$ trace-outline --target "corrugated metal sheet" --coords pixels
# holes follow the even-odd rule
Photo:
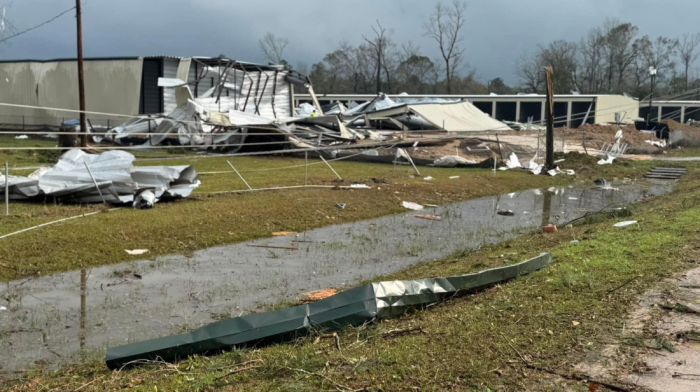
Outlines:
[[[170,89],[164,88],[163,91],[164,113],[170,113],[177,108],[176,97],[176,93],[174,89]],[[176,78],[179,64],[181,60],[175,59],[167,58],[163,60],[163,72],[162,76],[165,78]]]

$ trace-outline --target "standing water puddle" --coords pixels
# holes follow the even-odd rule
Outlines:
[[[55,367],[61,364],[103,357],[105,348],[186,331],[220,319],[258,311],[265,305],[294,300],[302,293],[323,288],[347,286],[404,268],[422,261],[445,257],[458,251],[504,241],[539,230],[543,224],[568,222],[589,212],[627,204],[671,191],[670,183],[622,184],[617,190],[557,188],[548,190],[532,190],[484,198],[369,220],[320,228],[293,236],[268,238],[202,250],[190,256],[175,255],[15,281],[0,284],[0,304],[8,309],[0,312],[0,371],[22,370],[34,366]],[[251,244],[300,248],[295,250],[250,247]],[[415,218],[420,214],[441,215],[442,221]],[[516,216],[500,216],[498,210],[513,210]]]

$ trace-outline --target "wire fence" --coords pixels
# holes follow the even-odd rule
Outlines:
[[[16,115],[0,114],[0,130],[28,132],[53,131],[57,131],[63,124],[69,121],[77,119],[76,117],[68,116],[45,116],[23,115]],[[117,117],[111,118],[105,118],[102,116],[86,116],[92,127],[110,129],[124,123],[126,119]]]

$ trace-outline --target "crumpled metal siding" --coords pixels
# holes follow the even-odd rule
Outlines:
[[[61,200],[79,202],[100,202],[121,203],[132,202],[136,193],[140,190],[152,188],[156,197],[173,198],[187,197],[201,184],[193,166],[133,166],[134,156],[124,151],[112,150],[98,155],[85,153],[78,149],[72,149],[65,153],[55,165],[39,169],[27,177],[10,176],[9,187],[10,198],[20,200],[44,195]],[[90,167],[91,175],[85,166],[86,164]],[[0,175],[0,181],[4,182],[4,176]],[[3,187],[0,194],[4,194]]]
[[[163,88],[162,91],[163,95],[164,109],[164,113],[170,113],[177,108],[176,91],[175,89]],[[167,59],[167,58],[163,60],[163,78],[176,78],[179,64],[181,60],[173,59]]]
[[[219,85],[220,74],[225,68],[225,64],[220,67],[213,66],[206,67],[193,61],[190,67],[187,76],[188,83],[193,83],[190,87],[196,102],[209,111],[227,113],[232,110],[242,111],[246,113],[259,115],[267,118],[282,119],[293,117],[290,104],[291,96],[291,90],[290,85],[286,78],[288,71],[266,71],[233,69],[229,70],[225,82],[227,87],[219,95],[214,88]],[[194,80],[207,73],[195,86]],[[170,113],[171,106],[167,106],[167,101],[165,113]],[[164,77],[174,77],[165,72]],[[166,87],[165,91],[175,91]],[[180,78],[184,81],[184,75]],[[256,114],[256,103],[258,111]]]
[[[463,291],[475,291],[542,269],[551,263],[551,254],[544,253],[537,257],[517,264],[460,276],[409,281],[397,281],[372,283],[357,287],[313,303],[265,313],[247,315],[214,323],[185,334],[165,337],[108,349],[106,356],[106,364],[111,370],[139,360],[160,360],[171,361],[191,355],[212,352],[231,347],[273,343],[308,333],[310,329],[335,329],[350,325],[358,325],[378,319],[401,315],[408,310],[436,302]]]

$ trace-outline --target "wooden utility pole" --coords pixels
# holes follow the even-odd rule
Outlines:
[[[554,89],[553,82],[553,70],[551,66],[545,67],[546,81],[546,128],[546,158],[545,167],[549,170],[554,169],[554,120],[553,116],[554,108],[553,94]]]
[[[82,23],[81,0],[76,0],[77,37],[78,66],[79,88],[80,123],[82,133],[81,138],[81,147],[86,148],[88,140],[87,135],[88,130],[87,126],[85,110],[86,110],[85,96],[84,75],[83,54],[82,31]]]

